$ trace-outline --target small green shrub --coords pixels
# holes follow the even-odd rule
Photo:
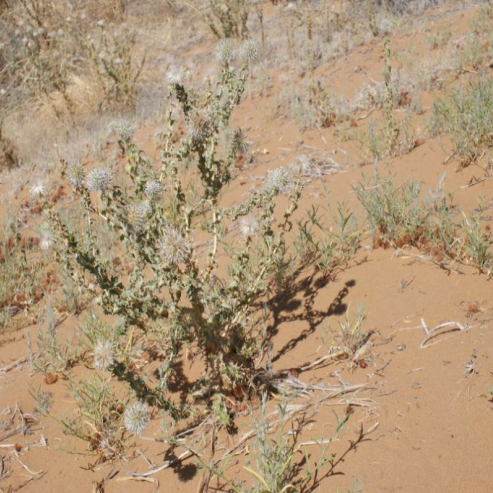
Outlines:
[[[385,179],[378,174],[370,183],[360,183],[354,187],[357,197],[366,211],[371,233],[375,243],[385,246],[389,245],[400,247],[404,245],[420,245],[425,243],[429,240],[450,245],[450,238],[454,236],[452,221],[447,221],[454,213],[454,207],[452,203],[452,196],[445,196],[442,191],[440,183],[436,193],[424,198],[421,197],[421,185],[413,181],[408,181],[398,188],[393,177]]]
[[[328,225],[319,211],[319,207],[312,206],[311,210],[307,212],[307,219],[298,221],[298,229],[293,244],[298,260],[305,263],[314,263],[318,270],[326,277],[330,277],[337,273],[338,269],[344,269],[359,247],[362,232],[359,228],[355,215],[349,211],[344,203],[339,203],[336,211],[329,209],[333,225]]]
[[[452,143],[454,148],[454,154],[461,167],[465,167],[476,161],[483,153],[485,148],[493,146],[493,135],[491,131],[493,124],[493,79],[483,75],[479,80],[470,82],[452,91],[449,95],[442,99],[438,97],[433,104],[433,114],[430,125],[431,133],[435,135],[441,133],[451,134]]]
[[[360,305],[352,320],[350,316],[350,305],[347,309],[343,321],[339,323],[339,330],[331,330],[333,341],[332,348],[346,352],[350,356],[354,356],[359,349],[367,342],[368,334],[365,334],[362,329],[363,323],[366,318],[363,306]]]
[[[462,226],[465,233],[465,248],[474,265],[478,268],[479,272],[485,273],[490,277],[493,273],[493,236],[481,227],[481,218],[478,214],[468,219],[464,214],[464,218]]]

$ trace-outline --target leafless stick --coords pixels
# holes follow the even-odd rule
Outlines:
[[[0,368],[0,375],[2,375],[6,373],[20,365],[28,361],[28,356],[21,358],[6,366],[2,368]]]
[[[144,473],[139,473],[131,471],[120,462],[121,467],[127,471],[132,477],[137,478],[141,478],[148,477],[159,472],[168,468],[172,465],[185,459],[191,456],[193,454],[188,451],[184,451],[180,456],[175,459],[166,462],[161,466]]]
[[[9,432],[8,432],[2,436],[0,436],[0,442],[22,431],[23,427],[22,426],[18,426],[18,427],[13,430],[12,430]]]
[[[421,319],[421,326],[426,334],[420,346],[420,348],[428,347],[437,343],[439,341],[429,344],[427,344],[429,340],[433,339],[434,337],[438,337],[438,331],[446,328],[449,330],[440,333],[442,334],[446,332],[457,331],[466,331],[472,328],[468,325],[463,325],[458,322],[449,322],[443,323],[438,325],[432,329],[428,328],[424,320],[425,319]]]
[[[306,371],[316,366],[317,366],[327,360],[340,358],[339,357],[347,354],[347,352],[345,351],[337,351],[339,352],[329,354],[309,364],[305,365],[300,368],[300,371]]]
[[[15,459],[20,463],[22,467],[32,475],[35,476],[39,477],[38,478],[45,474],[43,470],[42,472],[42,470],[38,472],[32,471],[28,468],[28,466],[23,463],[17,455],[14,455]]]

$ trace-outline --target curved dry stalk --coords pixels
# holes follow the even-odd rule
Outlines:
[[[466,331],[473,327],[467,325],[463,325],[458,322],[453,321],[444,323],[438,325],[432,329],[428,328],[423,318],[420,322],[426,335],[421,344],[420,343],[420,348],[429,347],[440,342],[445,339],[428,344],[428,341],[443,334],[448,332],[461,331]],[[442,329],[448,329],[439,333],[438,332]]]

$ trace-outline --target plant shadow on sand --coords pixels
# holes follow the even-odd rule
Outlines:
[[[324,277],[318,278],[315,273],[305,278],[291,284],[277,295],[271,302],[269,307],[273,316],[273,321],[269,328],[269,343],[278,334],[280,325],[295,321],[308,323],[308,327],[302,330],[299,334],[284,345],[273,358],[273,362],[277,361],[292,350],[302,341],[308,338],[327,317],[334,315],[343,315],[346,311],[347,305],[344,301],[348,294],[350,289],[356,285],[356,280],[347,281],[326,310],[318,310],[314,308],[315,302],[320,290],[327,284],[328,280]],[[303,301],[295,298],[300,292],[303,296]]]

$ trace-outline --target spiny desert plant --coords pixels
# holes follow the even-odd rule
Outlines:
[[[206,370],[198,393],[204,396],[214,391],[229,393],[238,386],[250,387],[264,349],[264,341],[255,324],[254,306],[256,302],[267,295],[285,251],[285,233],[292,228],[291,217],[296,208],[301,191],[300,184],[285,170],[279,169],[269,175],[265,187],[238,205],[226,208],[220,206],[221,193],[232,179],[235,161],[239,151],[237,139],[223,139],[233,111],[241,99],[255,51],[249,40],[240,50],[244,60],[240,69],[235,66],[235,45],[220,43],[218,54],[222,64],[217,82],[202,93],[176,80],[171,88],[166,128],[162,136],[161,167],[155,167],[133,141],[131,128],[121,124],[116,127],[117,140],[127,160],[125,187],[117,186],[112,172],[106,167],[96,167],[88,173],[78,164],[65,168],[65,174],[85,210],[86,238],[82,238],[64,222],[55,207],[49,210],[51,224],[58,241],[55,245],[57,257],[68,273],[83,286],[86,293],[93,294],[105,313],[120,317],[126,334],[134,344],[138,341],[145,346],[151,333],[158,340],[165,362],[159,372],[160,378],[157,386],[151,388],[125,356],[116,354],[110,370],[118,378],[140,383],[132,386],[139,399],[171,411],[178,415],[182,412],[168,399],[167,386],[184,346],[204,360]],[[117,234],[126,272],[111,272],[109,263],[101,258],[96,228],[99,223]],[[228,226],[251,216],[255,218],[237,243],[227,234]],[[276,197],[281,194],[289,195],[286,211],[279,222],[275,215]],[[194,191],[184,182],[187,165],[192,165],[193,179],[201,185]],[[218,272],[218,255],[226,255],[230,258],[226,274]],[[203,256],[196,239],[199,234],[206,238],[207,254]],[[180,130],[184,127],[186,134],[180,138]]]

